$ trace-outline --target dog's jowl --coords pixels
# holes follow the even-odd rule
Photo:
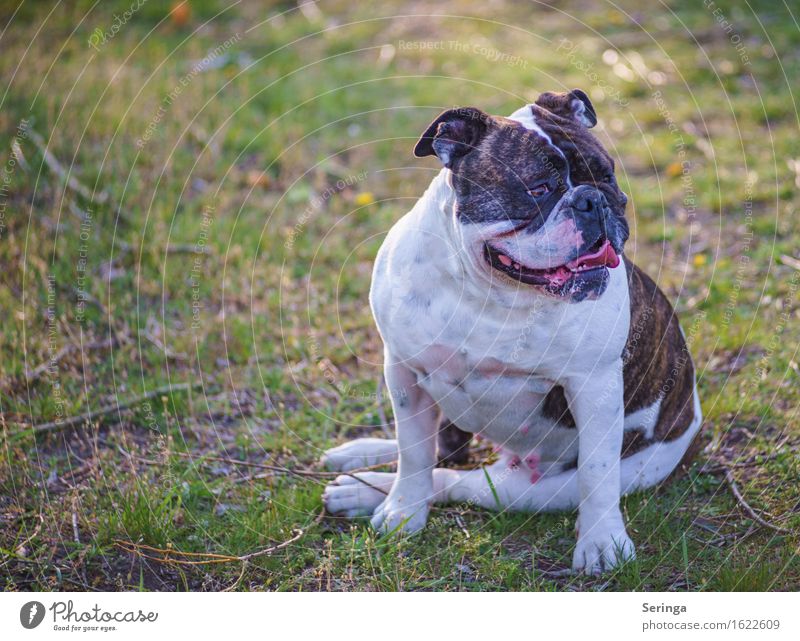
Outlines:
[[[375,261],[370,303],[385,347],[385,375],[394,410],[397,439],[358,439],[326,452],[326,465],[340,471],[398,460],[397,473],[366,472],[337,478],[323,493],[328,511],[345,516],[372,515],[372,523],[378,530],[416,532],[424,527],[432,502],[466,501],[486,508],[531,511],[578,509],[573,569],[595,574],[635,555],[619,508],[620,495],[655,485],[669,476],[691,449],[702,423],[693,367],[675,312],[656,284],[625,257],[627,198],[617,185],[613,160],[589,130],[597,121],[593,106],[581,90],[561,94],[547,93],[507,118],[489,115],[473,107],[444,111],[422,135],[414,150],[417,156],[436,156],[444,167],[414,207],[391,229]],[[481,436],[500,448],[500,460],[485,469],[469,470],[436,467],[438,458],[457,459],[469,442],[463,433]],[[436,456],[440,424],[448,431]]]

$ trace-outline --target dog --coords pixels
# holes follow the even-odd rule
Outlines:
[[[578,509],[572,570],[596,575],[636,556],[620,510],[620,496],[663,482],[696,449],[702,418],[692,359],[675,312],[656,284],[623,255],[630,230],[624,214],[628,200],[616,181],[614,161],[589,129],[598,123],[594,107],[583,90],[546,94],[507,117],[493,116],[473,107],[450,109],[435,118],[413,149],[417,157],[435,156],[444,166],[414,207],[392,227],[376,258],[370,295],[371,308],[384,344],[384,375],[394,411],[397,440],[362,438],[326,451],[322,463],[342,472],[397,461],[397,473],[367,471],[338,477],[324,489],[323,502],[330,513],[351,518],[367,514],[378,531],[414,533],[424,528],[431,504],[464,501],[485,508],[536,512]],[[462,457],[473,435],[491,441],[499,451],[497,462],[473,471],[437,466],[437,440],[440,460]]]

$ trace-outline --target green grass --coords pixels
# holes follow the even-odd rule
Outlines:
[[[800,587],[798,296],[798,210],[796,84],[800,30],[787,9],[765,1],[750,3],[759,20],[734,3],[717,2],[744,44],[747,61],[703,4],[680,0],[654,14],[633,2],[601,6],[575,2],[554,10],[525,3],[373,6],[324,0],[316,18],[282,3],[191,1],[191,18],[183,25],[168,17],[168,3],[150,1],[97,52],[87,43],[95,28],[108,30],[130,2],[58,4],[26,2],[12,20],[15,2],[2,2],[0,177],[9,176],[0,222],[0,580],[5,590],[88,589],[211,590],[784,590]],[[325,479],[267,471],[258,464],[309,471],[325,448],[356,436],[381,434],[375,391],[383,350],[366,305],[372,261],[387,230],[419,197],[437,166],[410,156],[417,135],[442,108],[469,104],[503,115],[546,90],[581,87],[591,95],[601,121],[596,133],[617,160],[619,182],[629,195],[632,238],[626,253],[656,279],[679,310],[696,359],[708,447],[686,475],[659,489],[622,500],[639,558],[600,579],[565,575],[574,545],[574,515],[495,514],[460,506],[435,509],[423,536],[376,538],[364,521],[318,518]],[[118,540],[188,552],[241,556],[286,541],[301,529],[304,535],[292,545],[242,564],[179,566],[139,558],[123,550]],[[30,426],[84,413],[177,382],[198,386],[139,403],[87,425],[34,439]],[[6,173],[17,128],[24,121],[47,142],[52,153],[86,188],[109,195],[105,204],[76,193],[46,163],[30,135],[17,138],[23,157]],[[707,469],[730,464],[749,505],[789,534],[760,527],[739,507],[723,477]],[[55,368],[26,383],[25,374],[71,344]],[[191,67],[228,40],[223,55],[196,74]],[[492,62],[490,50],[518,57],[517,62]],[[569,58],[558,48],[562,37],[576,45]],[[405,45],[419,41],[443,43],[436,50]],[[89,208],[92,220],[82,228],[80,212]],[[80,348],[111,339],[113,346]]]

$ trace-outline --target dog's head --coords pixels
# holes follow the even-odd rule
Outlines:
[[[617,267],[629,230],[624,215],[627,198],[616,183],[613,160],[588,129],[597,123],[594,108],[585,93],[577,89],[563,94],[546,93],[508,118],[489,115],[473,107],[445,110],[423,133],[414,150],[416,156],[436,155],[450,171],[455,197],[455,218],[463,247],[470,261],[492,279],[502,278],[511,287],[532,286],[549,295],[573,302],[600,297],[609,282],[609,269]]]

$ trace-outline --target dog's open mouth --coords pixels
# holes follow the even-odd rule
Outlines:
[[[494,268],[521,282],[528,284],[559,288],[571,279],[590,275],[590,273],[618,266],[620,261],[619,257],[608,239],[602,238],[585,254],[565,264],[551,269],[533,269],[525,266],[486,243],[485,248],[486,261]]]

